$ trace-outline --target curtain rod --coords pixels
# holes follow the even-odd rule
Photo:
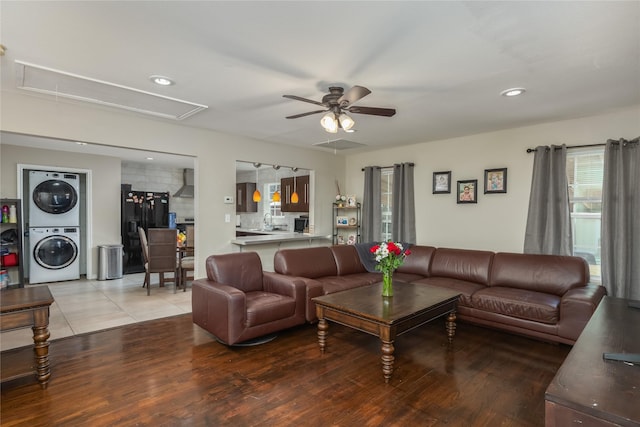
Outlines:
[[[598,144],[594,144],[574,145],[565,147],[568,149],[579,148],[593,147],[604,146],[607,144],[603,143],[596,143]],[[534,152],[537,150],[534,148],[527,148],[526,152],[529,153]],[[627,143],[631,143],[638,142],[638,138],[636,138],[632,140],[624,141]],[[619,141],[613,141],[613,145],[615,145],[619,144]],[[562,147],[556,147],[556,149],[560,149]]]
[[[396,164],[388,166],[373,166],[381,169],[388,168],[392,168],[396,165],[398,165],[401,163],[397,164]],[[403,164],[406,164],[410,166],[415,166],[415,163],[411,162],[407,162]],[[361,171],[364,171],[365,169],[366,168],[362,168]]]

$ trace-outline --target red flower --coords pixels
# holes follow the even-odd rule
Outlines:
[[[399,255],[401,254],[401,250],[398,247],[394,242],[388,242],[387,245],[387,247],[390,253],[394,253],[395,255]]]
[[[411,253],[410,249],[408,249],[405,251],[405,255],[407,256],[411,255]]]
[[[380,247],[379,245],[375,245],[371,247],[370,250],[371,253],[375,253]]]

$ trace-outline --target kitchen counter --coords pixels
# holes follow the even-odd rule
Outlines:
[[[260,257],[264,271],[274,271],[273,261],[276,251],[284,249],[292,249],[317,246],[325,246],[331,244],[331,236],[289,232],[291,231],[261,231],[238,228],[236,230],[240,232],[247,231],[245,232],[254,234],[234,238],[231,242],[237,252],[249,251],[256,252]]]
[[[332,237],[328,235],[319,235],[299,233],[293,233],[285,231],[274,231],[268,232],[260,231],[261,235],[246,236],[242,237],[237,237],[231,241],[231,243],[239,246],[260,245],[265,244],[287,242],[322,240],[328,240]],[[253,233],[259,233],[255,231],[249,231]]]

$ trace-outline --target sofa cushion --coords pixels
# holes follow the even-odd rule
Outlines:
[[[376,273],[363,273],[359,274],[354,274],[346,276],[334,276],[317,279],[322,284],[324,293],[325,295],[372,284],[380,281],[381,275]]]
[[[275,272],[291,276],[299,276],[313,279],[326,276],[333,276],[337,275],[337,269],[332,251],[329,247],[311,247],[313,248],[285,249],[277,251],[274,257],[274,268]]]
[[[509,253],[495,253],[491,273],[490,286],[508,287],[531,290],[561,296],[565,294],[568,290],[586,285],[589,280],[589,274],[588,265],[583,258],[570,256],[540,255]]]
[[[415,275],[419,275],[426,278],[429,274],[429,268],[431,261],[431,259],[437,248],[430,246],[414,245],[409,247],[411,254],[405,258],[403,265],[399,267],[396,271],[402,273],[407,273]]]
[[[278,294],[259,291],[255,292],[246,292],[246,309],[247,317],[245,326],[250,327],[284,319],[294,315],[296,307],[296,299]]]
[[[337,275],[342,276],[352,274],[363,273],[367,272],[361,261],[356,248],[352,245],[336,245],[330,247],[333,255],[337,270]]]
[[[411,283],[421,284],[454,290],[460,292],[460,296],[458,302],[459,305],[468,306],[472,306],[471,298],[475,292],[486,287],[486,286],[475,283],[457,279],[437,277],[430,277],[414,281]]]
[[[433,255],[429,275],[433,277],[447,277],[480,284],[485,285],[489,284],[489,274],[494,253],[489,251],[470,250],[458,249],[438,248]]]
[[[409,283],[417,281],[422,279],[426,277],[425,276],[418,274],[416,274],[400,272],[397,270],[393,273],[393,279],[395,283],[396,279],[398,281]],[[382,281],[382,276],[380,272],[380,276],[379,281]]]
[[[548,324],[557,324],[559,317],[559,307],[561,298],[555,295],[546,293],[514,288],[494,286],[479,290],[473,294],[471,298],[472,306],[475,308],[509,316]]]

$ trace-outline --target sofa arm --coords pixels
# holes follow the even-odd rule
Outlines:
[[[603,286],[594,284],[588,284],[583,287],[575,288],[568,291],[562,296],[560,307],[560,320],[558,323],[558,335],[575,342],[591,317],[601,300],[606,294],[606,290]]]
[[[265,272],[263,274],[263,279],[264,287],[266,291],[291,297],[297,300],[300,299],[304,300],[305,294],[305,286],[304,282],[292,276],[288,276],[272,272]]]
[[[232,342],[241,334],[245,327],[246,299],[245,293],[236,288],[207,279],[199,279],[192,282],[192,312],[193,322],[225,342]]]

